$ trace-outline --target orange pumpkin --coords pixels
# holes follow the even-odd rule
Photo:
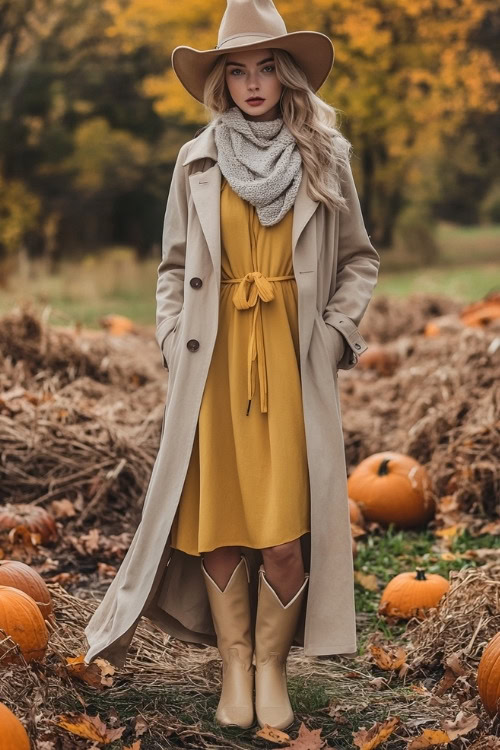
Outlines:
[[[492,322],[500,319],[500,292],[493,291],[484,298],[466,306],[461,310],[460,317],[465,325],[475,327],[485,327],[491,324]]]
[[[0,703],[0,750],[30,750],[31,745],[27,734],[22,723],[10,710],[5,704]]]
[[[400,362],[400,357],[397,352],[384,345],[371,342],[369,348],[360,355],[358,365],[361,369],[366,369],[375,370],[380,376],[390,376],[395,372]]]
[[[409,528],[421,526],[429,521],[434,516],[435,506],[429,477],[425,468],[414,459],[406,455],[393,452],[380,452],[372,455],[360,462],[348,479],[348,494],[359,506],[366,520],[378,522],[387,525],[392,522],[399,528]]]
[[[13,560],[0,560],[0,585],[12,587],[23,591],[29,595],[37,604],[44,619],[48,619],[53,611],[52,599],[48,588],[42,577],[32,568],[28,565],[22,562]]]
[[[9,586],[0,586],[0,629],[18,645],[26,661],[36,660],[41,661],[45,655],[48,643],[48,631],[41,613],[35,601],[23,591]],[[9,640],[2,637],[0,641],[0,667],[21,661],[19,657]]]
[[[355,537],[351,537],[351,543],[352,555],[354,559],[357,555],[357,544],[354,538]]]
[[[43,544],[57,540],[58,534],[54,518],[44,508],[28,504],[8,504],[0,509],[0,528],[9,531],[18,526],[22,525],[29,529],[32,533],[39,533],[41,537],[41,543]]]
[[[416,568],[416,572],[406,572],[396,575],[387,585],[382,594],[378,609],[378,613],[402,619],[408,619],[413,616],[420,618],[424,617],[427,609],[437,606],[442,597],[449,589],[449,582],[443,577],[438,574],[425,573],[424,568]]]
[[[458,332],[464,328],[464,325],[457,314],[448,314],[434,318],[427,322],[423,332],[425,337],[434,337]]]
[[[352,498],[348,498],[349,508],[350,522],[364,529],[365,524],[365,520],[362,512],[359,506]]]
[[[492,718],[496,714],[500,714],[500,631],[489,641],[484,650],[479,663],[477,673],[477,681],[478,691],[482,702],[487,712]]]

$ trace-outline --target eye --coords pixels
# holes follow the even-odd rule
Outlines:
[[[230,75],[234,75],[232,74],[243,72],[239,69],[237,68],[233,68],[235,69],[230,70]]]
[[[275,66],[271,64],[266,66],[262,69],[265,71],[273,72],[275,70]]]

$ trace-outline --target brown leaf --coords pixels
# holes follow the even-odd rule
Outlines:
[[[110,744],[121,737],[126,728],[108,729],[98,716],[93,717],[81,712],[80,714],[63,714],[58,716],[57,725],[62,727],[72,733],[103,744]]]
[[[319,750],[325,747],[326,741],[320,737],[322,730],[321,728],[313,730],[308,729],[302,721],[301,723],[297,739],[290,741],[289,748],[293,748],[295,750]]]
[[[125,747],[124,748],[123,750],[140,750],[141,746],[141,740],[138,740],[134,742],[133,745]]]
[[[53,500],[50,505],[50,509],[52,514],[55,518],[62,518],[71,517],[76,515],[76,511],[74,505],[69,499],[65,498],[60,500]]]
[[[384,741],[390,736],[400,721],[399,717],[392,717],[383,722],[376,722],[368,731],[363,727],[357,732],[353,734],[353,738],[354,744],[358,746],[361,750],[371,750],[376,747]]]
[[[371,591],[377,591],[379,587],[377,579],[374,574],[366,574],[360,571],[355,571],[354,576],[355,580],[365,589]]]
[[[413,739],[407,746],[407,750],[423,750],[434,745],[445,743],[446,745],[450,739],[447,733],[439,730],[424,729],[421,735]]]
[[[290,735],[267,724],[264,724],[264,726],[255,732],[255,736],[269,741],[279,745],[286,746],[291,739]]]
[[[450,720],[443,720],[441,727],[448,735],[451,741],[458,737],[469,733],[472,729],[476,728],[479,722],[479,716],[475,716],[471,714],[467,715],[461,710],[454,721]]]
[[[148,731],[150,724],[140,715],[135,718],[134,731],[136,736],[141,736],[144,732]]]
[[[397,646],[390,649],[374,644],[370,644],[369,646],[372,658],[378,667],[385,670],[395,670],[400,668],[406,661],[406,652],[402,647]]]
[[[77,678],[97,688],[110,687],[114,684],[112,676],[115,674],[115,667],[106,660],[102,658],[98,658],[89,664],[84,663],[84,654],[80,654],[76,657],[66,657],[67,664],[66,669],[70,676]]]

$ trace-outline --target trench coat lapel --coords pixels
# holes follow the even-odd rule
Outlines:
[[[189,177],[191,192],[194,204],[211,257],[213,263],[218,292],[220,293],[221,255],[220,222],[220,202],[221,172],[217,163],[206,171],[193,174]]]

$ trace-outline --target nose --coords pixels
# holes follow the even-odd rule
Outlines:
[[[248,89],[252,91],[257,90],[259,88],[257,76],[257,72],[249,73],[247,79],[247,83]]]

